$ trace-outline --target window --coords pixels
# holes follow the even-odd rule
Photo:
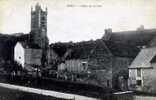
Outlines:
[[[107,82],[107,87],[110,87],[110,83],[108,79]]]
[[[137,77],[141,77],[141,69],[139,69],[141,68],[137,69]]]
[[[20,55],[19,58],[20,59],[21,59]]]
[[[87,62],[81,62],[81,64],[83,68],[83,70],[86,70],[87,68]]]
[[[47,19],[45,17],[41,17],[42,21],[43,20]]]
[[[142,81],[141,80],[137,80],[136,83],[136,85],[141,86],[142,86]]]
[[[86,66],[86,63],[82,63],[82,66]]]

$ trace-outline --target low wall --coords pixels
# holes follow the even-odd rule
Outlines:
[[[156,96],[139,96],[135,95],[133,99],[134,100],[156,100]]]
[[[148,93],[142,93],[138,92],[124,93],[124,92],[120,94],[117,93],[112,95],[112,98],[108,100],[156,100],[156,95],[155,95]]]

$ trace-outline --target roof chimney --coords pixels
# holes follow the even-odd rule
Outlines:
[[[103,37],[104,40],[109,40],[111,36],[112,30],[111,28],[107,28],[109,29],[105,29],[105,33]]]
[[[144,30],[144,25],[140,25],[137,29],[138,30]]]

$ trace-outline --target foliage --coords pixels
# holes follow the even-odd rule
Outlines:
[[[9,73],[13,72],[13,71],[17,72],[18,71],[22,71],[22,65],[15,61],[6,61],[3,65],[5,71]]]

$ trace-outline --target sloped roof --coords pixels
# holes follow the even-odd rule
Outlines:
[[[155,55],[150,62],[152,63],[156,63],[156,55]]]
[[[100,39],[99,39],[95,41],[90,41],[83,43],[84,42],[76,44],[74,48],[73,47],[73,51],[70,57],[70,59],[75,59],[80,58],[82,59],[85,58],[83,59],[88,58],[96,58],[94,57],[98,58],[97,57],[99,58],[104,56],[111,55],[111,53],[105,44],[104,41],[103,41]]]
[[[70,55],[69,59],[85,58],[89,57],[89,55],[95,56],[97,54],[92,54],[93,50],[94,52],[94,53],[98,51],[99,52],[103,51],[103,55],[107,55],[108,53],[114,55],[112,56],[124,57],[128,57],[135,58],[140,51],[140,47],[145,46],[145,45],[148,46],[152,40],[152,39],[156,38],[156,29],[144,29],[140,30],[131,31],[115,32],[110,32],[105,35],[111,35],[109,36],[105,36],[109,38],[110,39],[100,39],[93,41],[87,41],[76,43],[58,43],[53,45],[53,48],[54,50],[60,57],[64,55],[67,51],[67,50],[72,49],[71,55]]]
[[[148,45],[149,42],[155,37],[156,37],[156,29],[144,29],[142,30],[128,31],[114,32],[110,32],[106,34],[103,36],[106,37],[108,36],[105,36],[106,35],[109,35],[109,39],[107,40],[113,41],[119,43],[126,44],[126,45],[141,46]]]
[[[87,41],[75,43],[60,43],[52,44],[51,47],[58,55],[59,57],[63,57],[69,50],[70,52],[70,54],[65,58],[70,59],[82,59],[98,57],[99,58],[105,56],[111,56],[126,57],[135,58],[139,52],[140,50],[141,49],[136,46],[130,46],[125,44],[119,43],[115,43],[117,42],[107,40],[107,41],[100,39],[98,39],[94,41]]]
[[[21,43],[24,48],[29,48],[36,49],[40,49],[40,47],[36,44],[25,41],[23,41],[18,43]]]
[[[53,48],[54,51],[61,57],[63,57],[64,56],[66,52],[70,50],[70,54],[65,58],[68,59],[87,59],[89,56],[89,58],[93,57],[97,57],[98,55],[98,57],[102,56],[111,55],[108,48],[107,47],[102,39],[97,39],[99,40],[91,41],[85,41],[77,43],[66,43],[62,44],[64,43],[59,43],[59,46],[57,42],[57,44],[52,44],[54,45],[50,47]]]
[[[140,50],[137,46],[133,46],[120,43],[114,42],[115,41],[111,41],[107,40],[109,41],[105,41],[106,46],[107,46],[111,53],[115,56],[124,57],[128,57],[135,58],[139,52]]]
[[[65,56],[64,55],[67,51],[68,49],[72,48],[74,44],[69,42],[68,43],[64,43],[58,42],[59,43],[51,44],[50,47],[53,51],[54,50],[55,53],[58,54],[59,57]]]
[[[153,59],[156,54],[156,47],[151,47],[153,48],[146,48],[142,49],[138,55],[137,56],[132,63],[129,68],[147,68],[151,67],[151,63],[150,63],[152,59]]]

